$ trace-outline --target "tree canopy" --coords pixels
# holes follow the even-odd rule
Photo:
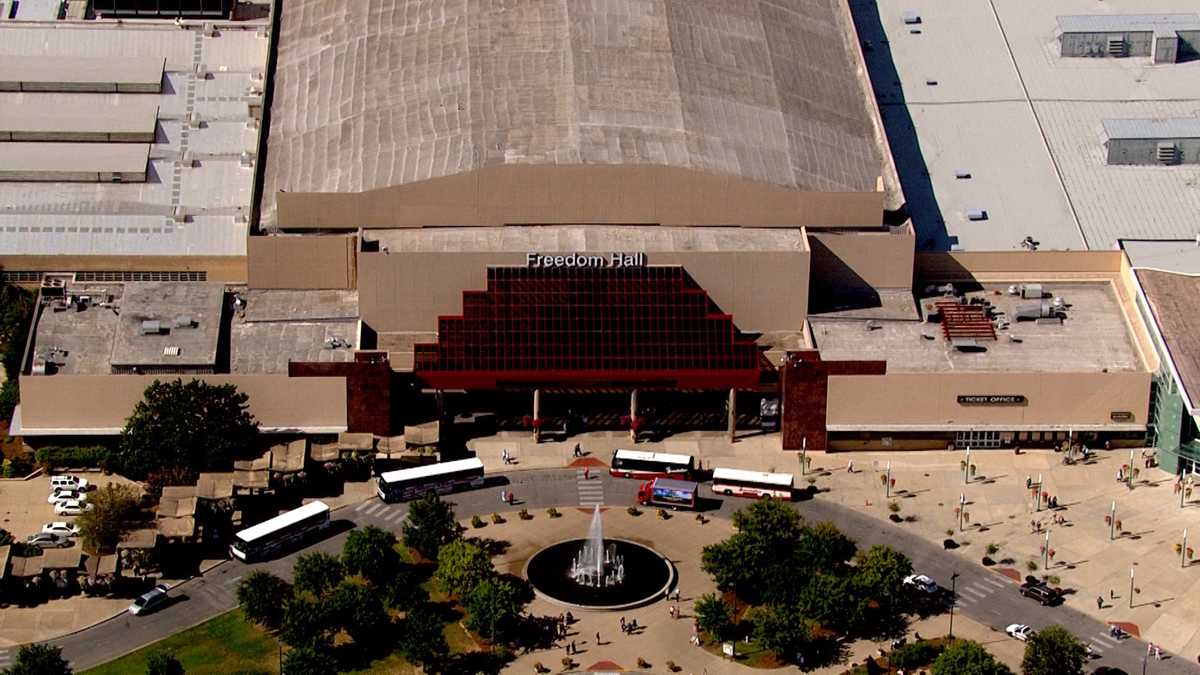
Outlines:
[[[136,489],[129,485],[111,483],[92,494],[90,501],[94,509],[81,513],[76,522],[80,529],[80,535],[86,545],[94,551],[113,551],[124,533],[130,529],[139,510],[140,495]]]
[[[380,594],[368,586],[350,579],[345,579],[333,591],[329,600],[333,614],[339,624],[353,640],[356,645],[368,649],[377,649],[391,628],[391,620],[385,608]]]
[[[958,638],[945,647],[942,652],[934,661],[931,666],[932,675],[1013,675],[1011,670],[1004,664],[998,661],[977,642]]]
[[[427,666],[435,663],[450,652],[443,631],[445,621],[435,606],[426,603],[419,605],[407,614],[398,633],[401,637],[401,651],[408,660]]]
[[[61,655],[61,648],[44,644],[27,644],[19,648],[12,664],[4,671],[4,675],[72,675],[73,672],[68,663]]]
[[[146,675],[185,675],[185,671],[182,665],[174,655],[168,652],[156,652],[150,656],[147,662],[147,668]]]
[[[293,584],[297,592],[308,592],[320,599],[335,588],[345,576],[345,569],[342,563],[338,558],[323,552],[315,552],[302,555],[297,559],[293,569]]]
[[[167,468],[185,468],[197,471],[227,468],[235,454],[255,447],[258,424],[248,410],[248,397],[231,384],[212,385],[196,379],[187,382],[177,379],[164,383],[157,380],[146,389],[143,400],[137,404],[122,433],[119,446],[112,458],[114,469],[130,478],[143,479],[151,472]]]
[[[733,620],[734,611],[732,607],[721,598],[713,594],[706,594],[697,599],[694,606],[694,611],[699,628],[719,641],[726,640],[732,636]]]
[[[368,526],[364,528],[356,528],[350,532],[343,546],[342,561],[347,573],[361,576],[374,585],[381,588],[393,581],[401,569],[402,563],[399,553],[395,548],[396,539],[393,534],[374,526]]]
[[[460,598],[466,598],[476,586],[495,573],[489,554],[475,544],[459,539],[442,546],[438,553],[438,565],[433,577],[439,587],[448,594]]]
[[[327,650],[308,646],[290,649],[283,660],[282,669],[282,675],[327,675],[338,672],[337,662]]]
[[[1027,641],[1021,668],[1026,675],[1081,675],[1084,671],[1084,666],[1087,661],[1086,648],[1075,636],[1060,625],[1051,625],[1039,631]]]
[[[310,594],[297,592],[285,601],[280,632],[280,636],[285,643],[294,648],[305,647],[327,647],[331,645],[336,626],[333,620],[332,609],[329,605]]]
[[[459,538],[460,534],[453,509],[453,504],[445,501],[431,491],[410,504],[409,512],[402,526],[403,537],[406,544],[428,560],[437,560],[439,548],[444,545]]]
[[[511,635],[521,614],[523,603],[520,598],[520,592],[510,581],[488,577],[476,584],[465,598],[465,606],[468,612],[468,628],[490,639]]]
[[[237,600],[247,619],[272,630],[278,629],[282,623],[284,602],[292,595],[291,586],[283,579],[260,569],[248,575],[239,582],[236,591]]]

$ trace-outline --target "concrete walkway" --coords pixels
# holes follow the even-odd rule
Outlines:
[[[594,432],[559,442],[533,443],[531,433],[508,432],[470,442],[490,472],[570,466],[576,442],[591,459],[607,462],[617,447],[694,454],[706,469],[716,466],[794,473],[797,488],[812,483],[827,492],[820,497],[884,520],[890,515],[889,502],[897,503],[900,516],[916,518],[899,526],[938,545],[949,535],[962,545],[955,553],[978,566],[988,544],[1000,547],[993,559],[1012,559],[1007,565],[1015,575],[1052,574],[1067,591],[1067,604],[1102,621],[1132,624],[1142,638],[1193,661],[1200,652],[1200,563],[1183,566],[1174,546],[1181,541],[1184,528],[1192,527],[1192,547],[1200,550],[1200,485],[1182,509],[1171,474],[1143,467],[1141,451],[1134,452],[1134,464],[1141,472],[1132,490],[1115,480],[1118,469],[1129,462],[1129,450],[1097,451],[1090,462],[1064,466],[1061,454],[1050,451],[975,450],[970,454],[977,474],[966,482],[961,467],[965,452],[809,453],[810,470],[802,476],[798,452],[782,452],[778,434],[746,436],[731,444],[720,432],[695,432],[673,436],[661,442],[632,444],[625,432]],[[1027,477],[1059,500],[1059,510],[1039,509],[1025,483]],[[1110,541],[1105,517],[1115,501],[1122,532]],[[1041,550],[1048,530],[1054,556],[1048,569],[1043,569]],[[890,460],[895,485],[890,499],[881,481]],[[965,496],[966,521],[960,534],[956,509]],[[507,448],[517,463],[505,466],[499,456]],[[1130,570],[1134,570],[1134,592],[1130,598]]]

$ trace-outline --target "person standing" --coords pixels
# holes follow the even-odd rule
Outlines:
[[[574,457],[577,458],[582,457],[582,453],[581,448],[579,443],[576,443],[574,447]]]
[[[572,655],[577,654],[577,650],[576,643],[573,639],[570,644],[571,652]]]
[[[601,643],[601,640],[600,633],[597,631],[595,635],[595,643],[598,647]]]
[[[585,466],[583,476],[584,480],[589,480],[590,478],[590,467]]]
[[[622,632],[625,632],[626,628],[626,623],[625,619],[622,615],[619,620],[620,628]]]
[[[1097,596],[1096,600],[1098,609],[1101,609],[1103,606],[1103,599],[1101,596]]]

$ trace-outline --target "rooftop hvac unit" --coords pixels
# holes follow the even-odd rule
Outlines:
[[[263,91],[262,83],[253,81],[246,87],[246,92],[248,96],[258,96],[262,95]]]
[[[969,221],[980,221],[987,220],[988,217],[986,209],[970,209],[966,211],[966,216]]]
[[[191,328],[195,326],[195,323],[192,316],[187,314],[182,314],[174,316],[173,324],[175,328]]]
[[[181,348],[178,346],[168,346],[163,348],[163,356],[180,356],[181,352]]]
[[[245,168],[249,168],[253,166],[254,162],[254,157],[248,152],[245,151],[240,154],[239,163],[241,167]]]
[[[194,75],[196,79],[203,80],[207,80],[209,77],[209,72],[205,64],[196,64],[194,71]]]
[[[243,225],[248,224],[248,214],[243,211],[239,211],[235,216],[235,224],[239,225]]]
[[[186,168],[194,168],[194,160],[189,153],[185,152],[174,161],[175,166]]]
[[[156,335],[161,333],[161,323],[157,320],[142,320],[140,328],[142,335]]]
[[[969,179],[972,177],[971,171],[961,169],[955,171],[955,178],[960,180]]]
[[[909,10],[908,11],[904,11],[902,16],[904,24],[912,25],[921,24],[922,20],[920,15],[917,11]]]
[[[269,35],[269,31],[266,26],[262,26],[257,29],[256,33],[257,37],[262,38],[267,38]]]
[[[189,115],[189,127],[195,129],[201,128],[201,121],[199,113],[194,112]]]
[[[182,206],[176,206],[173,211],[172,217],[174,222],[179,223],[187,223],[187,214]]]
[[[258,129],[260,126],[260,120],[256,117],[251,116],[247,118],[245,125],[247,129]]]
[[[203,27],[203,35],[206,37],[214,37],[216,34],[216,28],[214,24],[210,23],[205,23]]]
[[[1179,150],[1173,142],[1160,142],[1156,144],[1156,159],[1160,164],[1171,165],[1178,163],[1180,158]]]
[[[1123,37],[1110,37],[1107,41],[1106,50],[1109,56],[1118,57],[1122,57],[1126,55],[1127,45]]]
[[[264,79],[264,72],[260,69],[255,69],[251,71],[251,80],[255,82],[262,82]]]

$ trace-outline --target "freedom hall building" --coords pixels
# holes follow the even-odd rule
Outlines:
[[[18,431],[28,438],[114,434],[146,383],[172,373],[248,384],[251,408],[279,434],[363,433],[390,439],[425,429],[528,429],[538,435],[621,428],[652,437],[690,429],[779,429],[784,449],[827,449],[1049,446],[1066,441],[1144,443],[1157,357],[1135,304],[1134,276],[1122,251],[919,253],[850,10],[841,0],[676,0],[445,2],[293,0],[284,6],[275,43],[257,233],[247,239],[246,279],[202,293],[153,292],[157,306],[138,320],[172,323],[164,333],[98,316],[101,343],[75,373],[57,351],[73,332],[80,295],[116,303],[148,296],[136,283],[62,279],[62,300],[42,299],[27,351]],[[214,332],[205,334],[203,369],[168,337],[206,324],[173,324],[202,301]],[[152,362],[136,367],[113,359],[117,353],[141,354]],[[97,402],[82,413],[68,403],[84,395]]]

